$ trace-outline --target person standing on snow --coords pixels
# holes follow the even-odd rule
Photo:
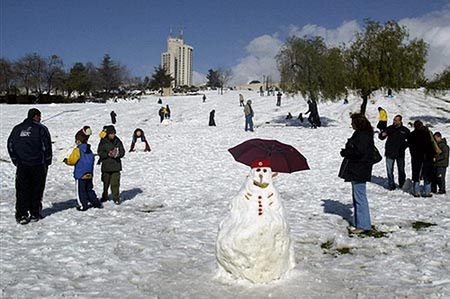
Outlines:
[[[316,101],[312,100],[308,100],[307,105],[308,103],[308,111],[304,113],[306,114],[310,113],[308,120],[310,122],[311,126],[311,128],[316,128],[321,125],[320,123],[320,119],[317,106]]]
[[[378,107],[379,115],[379,123],[378,121],[377,127],[380,131],[381,134],[387,127],[387,123],[388,117],[386,110],[381,107]]]
[[[433,146],[433,143],[430,137],[430,132],[428,128],[427,129],[419,119],[414,122],[414,130],[408,135],[408,145],[410,150],[413,186],[413,197],[431,197],[431,183],[433,168],[433,159],[436,153]],[[420,180],[423,179],[424,183],[423,190],[420,190]]]
[[[281,99],[282,95],[280,91],[277,93],[277,99],[276,106],[281,106]]]
[[[239,94],[239,100],[240,106],[244,107],[245,106],[244,101],[244,96],[241,94]]]
[[[244,106],[245,124],[245,131],[249,131],[253,132],[253,120],[254,114],[253,110],[251,106],[252,102],[251,100],[248,100],[245,106]]]
[[[160,117],[160,122],[162,123],[165,117],[166,112],[166,108],[163,106],[159,109],[158,114]]]
[[[204,104],[206,101],[206,95],[204,94],[202,98]]]
[[[32,221],[34,222],[42,219],[42,199],[44,191],[48,167],[52,162],[52,143],[50,134],[47,128],[41,124],[41,113],[37,108],[33,108],[28,111],[28,116],[22,123],[15,126],[9,136],[7,142],[8,152],[13,164],[17,167],[16,174],[16,210],[15,217],[17,222],[21,224],[26,224]]]
[[[446,171],[449,164],[449,146],[448,146],[445,138],[442,138],[441,132],[436,132],[433,136],[441,152],[435,156],[434,161],[434,174],[435,172],[434,181],[432,184],[432,192],[440,194],[446,194]]]
[[[396,115],[393,120],[393,124],[389,126],[383,131],[378,135],[381,140],[387,139],[385,146],[386,167],[388,180],[388,190],[395,190],[394,171],[394,163],[398,164],[397,165],[398,173],[398,177],[399,187],[402,188],[404,184],[406,179],[405,168],[405,152],[408,145],[408,137],[410,133],[409,129],[403,126],[402,121],[402,115]]]
[[[165,110],[165,118],[170,119],[171,115],[171,111],[168,104],[167,103]]]
[[[373,137],[373,129],[370,123],[364,115],[357,113],[351,114],[352,126],[354,132],[350,139],[346,143],[345,148],[341,150],[340,155],[344,158],[339,173],[339,177],[352,184],[352,192],[354,212],[354,225],[349,227],[349,232],[357,234],[372,230],[371,224],[368,200],[366,193],[366,183],[371,181],[373,161],[374,144]]]
[[[111,188],[114,204],[121,204],[120,193],[120,172],[122,169],[121,158],[124,158],[125,152],[122,141],[116,136],[116,131],[113,125],[105,126],[106,137],[101,139],[98,148],[97,152],[100,158],[101,168],[102,173],[103,191],[101,201],[104,202],[108,201],[108,192],[110,186]]]
[[[75,134],[75,141],[77,145],[68,157],[63,160],[64,163],[71,166],[75,166],[73,175],[76,181],[78,196],[77,204],[78,202],[77,210],[81,211],[85,211],[89,208],[89,204],[96,208],[103,208],[103,207],[96,194],[93,188],[94,160],[94,154],[91,149],[91,145],[87,143],[88,139],[92,132],[90,127],[86,126]]]
[[[111,118],[111,122],[112,124],[116,124],[116,118],[117,114],[113,111],[112,110],[110,114]]]
[[[214,109],[210,112],[209,119],[209,126],[216,126],[214,116],[215,118],[215,111]]]

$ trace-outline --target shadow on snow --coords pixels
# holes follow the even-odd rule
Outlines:
[[[282,115],[272,119],[271,121],[266,122],[261,126],[269,126],[274,125],[278,126],[282,125],[287,126],[291,126],[308,128],[312,127],[308,120],[305,116],[302,123],[298,118],[286,119],[286,115]],[[325,127],[334,126],[333,123],[337,122],[336,121],[332,119],[325,117],[320,117],[321,125],[321,127]]]
[[[322,202],[323,202],[322,206],[324,207],[324,213],[337,215],[340,216],[350,224],[352,223],[352,204],[344,204],[336,200],[328,199],[323,199]]]
[[[444,117],[431,116],[427,115],[423,115],[421,116],[415,116],[410,118],[411,121],[421,120],[424,124],[428,123],[432,125],[441,124],[449,124],[450,122],[450,118]]]

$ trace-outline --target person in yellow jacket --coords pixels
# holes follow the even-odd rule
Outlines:
[[[103,206],[97,197],[95,191],[93,190],[94,156],[90,144],[87,143],[88,139],[91,134],[91,131],[89,127],[85,127],[77,132],[75,136],[77,147],[73,149],[69,157],[63,160],[64,163],[71,166],[75,166],[73,174],[76,181],[78,196],[77,202],[78,202],[77,210],[81,211],[85,211],[91,206],[98,208],[102,208]]]
[[[388,116],[386,110],[381,107],[378,107],[379,115],[379,120],[377,126],[377,127],[380,131],[381,134],[385,129],[386,131],[387,126]]]

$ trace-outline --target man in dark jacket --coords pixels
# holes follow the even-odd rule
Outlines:
[[[120,172],[122,169],[121,159],[125,154],[124,146],[120,139],[116,135],[116,131],[113,125],[105,126],[107,136],[100,141],[97,152],[100,158],[101,168],[102,173],[103,191],[101,201],[104,202],[108,200],[108,190],[110,186],[112,193],[114,204],[120,204]]]
[[[28,111],[28,117],[20,124],[14,127],[7,141],[8,149],[9,154],[13,163],[17,167],[16,176],[16,212],[15,216],[18,223],[24,224],[41,219],[42,201],[48,167],[52,162],[52,150],[51,137],[47,128],[40,123],[41,119],[41,113],[37,108],[33,108]]]
[[[408,145],[407,140],[410,133],[409,129],[403,126],[402,121],[402,115],[396,115],[393,120],[393,124],[389,126],[383,131],[379,134],[379,138],[383,140],[387,138],[385,146],[386,167],[388,180],[388,188],[391,190],[395,190],[394,171],[394,162],[397,163],[399,186],[401,189],[405,182],[406,177],[405,170],[405,151]]]

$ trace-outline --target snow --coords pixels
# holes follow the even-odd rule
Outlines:
[[[166,126],[159,123],[157,97],[149,96],[133,102],[39,105],[44,123],[50,130],[54,143],[54,161],[49,171],[43,203],[46,219],[23,226],[16,224],[14,217],[15,193],[14,184],[15,168],[9,161],[6,146],[6,140],[13,126],[24,119],[31,105],[0,105],[0,171],[1,175],[0,212],[1,245],[0,264],[1,298],[61,297],[102,298],[431,298],[450,298],[450,211],[448,195],[436,195],[431,198],[415,198],[402,190],[388,191],[384,160],[374,166],[373,183],[369,183],[367,190],[373,224],[378,230],[388,232],[386,238],[350,237],[346,230],[351,213],[351,185],[336,177],[342,159],[338,153],[352,133],[349,113],[359,110],[360,100],[352,95],[347,106],[341,102],[319,104],[323,127],[313,130],[295,120],[286,123],[285,117],[289,111],[294,117],[307,110],[306,102],[298,97],[283,97],[281,107],[275,107],[276,96],[262,97],[251,91],[227,92],[222,96],[213,91],[207,93],[207,103],[202,103],[201,96],[163,97],[163,104],[171,107],[172,120]],[[280,175],[273,181],[283,200],[295,252],[296,265],[289,278],[265,285],[256,285],[228,282],[216,278],[217,268],[215,248],[219,224],[229,212],[230,201],[239,191],[250,168],[235,161],[226,150],[250,138],[275,139],[294,146],[307,158],[311,170]],[[95,149],[99,141],[98,134],[104,125],[110,124],[110,110],[117,112],[117,134],[128,149],[134,129],[138,127],[143,129],[152,149],[150,153],[141,152],[127,153],[123,161],[121,189],[124,202],[118,206],[109,201],[102,210],[76,211],[72,169],[59,160],[73,146],[75,133],[84,125],[90,125],[94,132],[90,142]],[[367,115],[375,127],[377,119],[377,107],[382,106],[388,111],[390,122],[395,114],[403,114],[405,124],[419,118],[432,125],[432,131],[439,131],[450,140],[450,98],[426,97],[421,90],[406,90],[389,100],[377,93],[367,107]],[[243,110],[239,107],[238,93],[252,99],[255,113],[255,133],[244,132]],[[101,195],[100,167],[96,166],[94,182],[97,195]],[[419,231],[411,227],[416,220],[437,224]],[[208,127],[209,111],[216,109],[216,127]],[[409,152],[406,162],[407,176],[411,175]],[[384,153],[384,143],[376,138],[376,146]],[[339,254],[344,248],[349,248],[351,254]],[[450,175],[447,171],[447,187]]]

